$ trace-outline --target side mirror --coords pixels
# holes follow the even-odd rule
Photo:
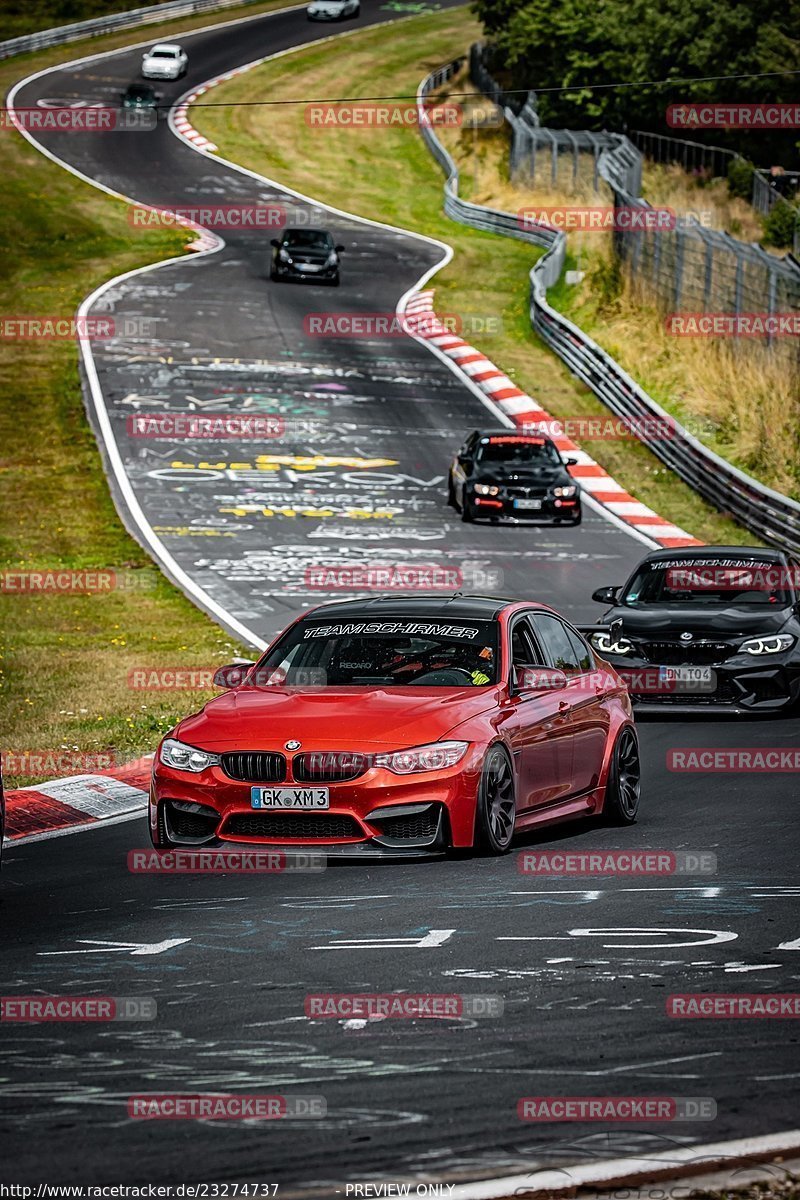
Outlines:
[[[564,465],[571,466],[578,465],[578,460],[574,457],[567,457],[563,459]]]
[[[273,238],[271,240],[270,238],[270,243],[273,247],[278,248],[280,245],[279,239]]]
[[[213,677],[213,685],[222,689],[231,689],[239,686],[249,671],[255,664],[248,660],[241,660],[218,668]]]
[[[336,244],[338,245],[335,245],[335,250],[337,253],[341,253],[345,251],[345,246],[340,244]]]
[[[558,668],[525,665],[513,667],[513,685],[515,691],[533,691],[540,692],[557,690],[567,686],[568,678],[565,672]]]
[[[615,604],[620,590],[620,586],[612,587],[608,586],[596,589],[592,594],[592,600],[599,603],[606,604]]]

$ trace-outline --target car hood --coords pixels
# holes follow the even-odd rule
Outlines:
[[[535,470],[499,465],[491,468],[487,467],[479,469],[475,477],[475,482],[501,483],[523,486],[545,487],[574,483],[566,470],[557,466]]]
[[[319,265],[324,264],[327,260],[332,251],[332,247],[327,249],[318,249],[311,247],[301,247],[295,248],[288,246],[285,248],[295,263],[309,263]]]
[[[181,721],[172,735],[194,746],[214,752],[237,749],[282,749],[286,740],[299,740],[304,750],[367,750],[375,744],[399,749],[441,740],[451,729],[483,711],[496,707],[497,687],[457,690],[415,687],[383,689],[354,688],[289,691],[285,689],[241,687],[212,700],[200,712]]]
[[[603,624],[621,618],[625,634],[646,639],[677,638],[684,632],[690,632],[698,638],[731,637],[772,633],[780,631],[791,614],[789,609],[764,606],[756,608],[728,608],[712,609],[702,606],[688,606],[674,609],[669,607],[640,610],[619,606],[615,607],[604,615]]]

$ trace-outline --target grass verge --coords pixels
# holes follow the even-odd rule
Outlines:
[[[89,754],[111,754],[121,762],[153,749],[162,732],[213,692],[137,691],[128,686],[128,671],[142,666],[210,668],[242,649],[171,586],[122,526],[111,500],[97,447],[83,410],[76,345],[70,341],[0,342],[0,568],[1,572],[112,569],[136,586],[99,595],[26,595],[0,590],[0,696],[4,713],[0,747],[6,753]],[[4,165],[0,180],[0,200],[4,217],[0,230],[0,310],[5,315],[72,315],[86,294],[113,275],[179,254],[188,237],[174,230],[132,231],[124,203],[108,197],[48,161],[14,130],[0,131]],[[0,73],[3,94],[22,76],[55,63],[127,44],[143,35],[137,30],[3,62]],[[210,23],[209,14],[148,28],[144,36],[157,36]],[[32,775],[7,775],[6,786],[38,782]],[[230,9],[225,20],[241,14]]]
[[[225,157],[340,208],[443,239],[454,247],[455,260],[435,277],[437,311],[501,318],[502,332],[492,335],[470,334],[470,340],[498,364],[517,383],[557,418],[608,416],[608,410],[574,378],[531,331],[528,314],[528,274],[538,251],[515,240],[468,230],[448,220],[442,212],[442,175],[417,133],[398,128],[369,129],[315,128],[306,123],[303,103],[273,107],[193,107],[192,123],[219,146]],[[214,90],[214,104],[275,97],[340,96],[345,77],[348,96],[412,95],[424,74],[463,51],[480,32],[477,23],[462,10],[422,16],[395,26],[389,39],[385,30],[358,32],[334,48],[328,45],[301,51],[254,69]],[[583,440],[583,446],[635,496],[699,538],[715,542],[753,543],[753,536],[706,504],[639,443]],[[472,169],[470,131],[455,134],[468,187]],[[484,200],[483,148],[478,146],[477,200]],[[464,76],[451,82],[450,92],[464,91]]]

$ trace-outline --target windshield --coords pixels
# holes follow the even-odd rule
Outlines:
[[[551,466],[562,462],[554,445],[545,439],[508,436],[493,437],[480,441],[476,455],[476,461],[482,465],[495,464],[530,466]]]
[[[150,57],[169,58],[176,58],[179,52],[175,50],[155,49],[150,52]]]
[[[332,244],[332,239],[329,233],[314,231],[308,231],[303,230],[287,232],[284,236],[284,244],[299,247],[311,247],[323,249],[329,248]]]
[[[256,686],[355,687],[389,687],[416,686],[449,688],[484,686],[497,682],[497,626],[495,622],[451,620],[446,617],[421,619],[402,617],[374,620],[338,618],[306,620],[293,627],[259,663],[252,679]]]
[[[788,572],[777,562],[758,559],[725,557],[721,558],[692,558],[644,563],[624,591],[623,603],[630,607],[663,606],[696,606],[719,607],[765,606],[784,607],[792,603],[786,588]]]
[[[127,94],[128,98],[137,99],[150,99],[154,98],[154,94],[151,88],[133,85],[128,88]]]

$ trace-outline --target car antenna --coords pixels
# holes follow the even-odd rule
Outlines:
[[[447,605],[456,599],[463,596],[463,591],[459,590],[454,592],[452,596],[447,600]]]

